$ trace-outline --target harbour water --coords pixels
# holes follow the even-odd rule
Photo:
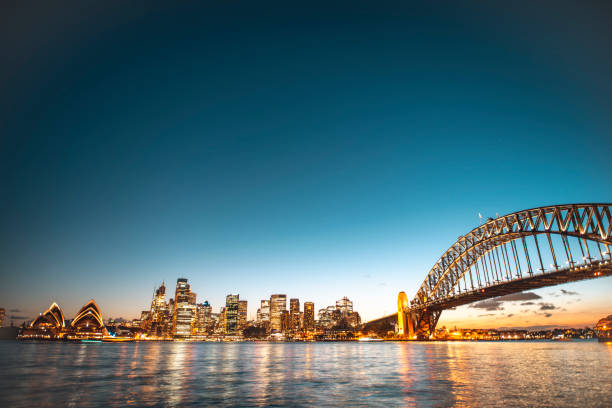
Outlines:
[[[108,407],[140,406],[161,407],[222,406],[414,406],[435,407],[456,406],[487,407],[494,406],[599,407],[612,406],[612,345],[595,341],[549,342],[446,342],[424,343],[393,342],[283,343],[211,343],[137,342],[124,344],[0,341],[0,407]]]

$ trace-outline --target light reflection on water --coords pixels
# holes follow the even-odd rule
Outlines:
[[[224,406],[566,406],[610,406],[610,385],[612,381],[612,345],[582,341],[571,342],[411,343],[168,343],[156,342],[120,344],[90,343],[31,343],[2,341],[0,345],[0,406],[13,407],[46,406],[99,407],[147,406],[178,407],[211,405]]]

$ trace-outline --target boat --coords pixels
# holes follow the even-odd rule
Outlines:
[[[81,342],[84,343],[102,343],[102,340],[92,339],[81,339]]]
[[[103,337],[102,342],[131,342],[135,341],[135,339],[130,337],[114,337],[111,336],[107,337]]]

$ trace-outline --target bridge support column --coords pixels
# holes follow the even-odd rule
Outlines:
[[[439,310],[434,310],[424,309],[422,310],[413,310],[409,312],[410,322],[409,326],[410,330],[409,335],[412,340],[415,336],[417,340],[428,340],[434,332],[441,313]]]
[[[398,296],[398,334],[402,337],[410,339],[427,340],[434,331],[441,313],[439,310],[421,309],[414,310],[410,309],[408,300],[405,292],[400,292]]]

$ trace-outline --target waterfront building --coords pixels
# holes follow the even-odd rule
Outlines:
[[[151,314],[150,310],[145,310],[147,311],[141,311],[141,317],[140,315],[139,325],[143,330],[148,331],[151,325]]]
[[[190,286],[186,278],[179,278],[177,280],[175,296],[175,304],[189,303],[190,297]]]
[[[195,313],[195,306],[191,304],[187,303],[176,304],[175,312],[174,333],[174,337],[184,338],[189,337],[192,333],[192,329]]]
[[[161,286],[154,291],[154,295],[151,306],[150,319],[150,324],[148,331],[149,335],[160,337],[166,335],[169,331],[170,324],[168,305],[165,298],[166,289],[164,281]]]
[[[70,327],[71,333],[74,337],[81,338],[100,338],[108,333],[104,324],[99,306],[96,303],[92,298],[90,301],[83,306],[71,322]]]
[[[174,306],[172,330],[173,335],[179,337],[185,337],[190,335],[195,311],[193,305],[189,303],[190,297],[190,286],[187,279],[183,278],[179,278],[177,281],[174,302]]]
[[[257,318],[256,316],[257,325],[261,327],[265,327],[269,326],[270,320],[270,299],[261,300],[260,307],[257,311]]]
[[[238,311],[238,329],[240,330],[244,330],[247,326],[247,313],[248,301],[246,300],[239,300]]]
[[[207,300],[206,302],[196,305],[196,318],[195,331],[200,334],[208,333],[212,322],[212,308]]]
[[[303,321],[303,329],[308,331],[309,330],[314,330],[314,303],[312,302],[305,302],[304,304]]]
[[[290,329],[297,332],[300,328],[300,308],[299,299],[293,297],[290,301],[290,306],[289,310],[290,316]]]
[[[188,303],[192,305],[196,305],[197,304],[196,300],[197,298],[197,294],[194,292],[190,292],[189,294]]]
[[[353,312],[353,302],[350,300],[345,296],[341,299],[336,301],[336,309],[340,311],[343,316],[346,316]]]
[[[66,325],[63,313],[58,305],[54,301],[51,306],[32,321],[22,333],[27,337],[52,338],[58,338],[63,336],[66,329]]]
[[[5,315],[5,310],[4,308],[0,308],[0,328],[3,327],[3,323]]]
[[[289,311],[285,309],[281,311],[280,316],[281,323],[281,327],[280,332],[285,332],[291,330],[291,320]]]
[[[286,311],[286,294],[272,294],[270,300],[270,331],[282,331],[281,314],[284,309]]]
[[[238,325],[239,305],[239,294],[231,294],[226,296],[225,319],[225,334],[230,335],[236,335],[239,329]]]
[[[224,334],[226,329],[226,308],[222,307],[218,316],[218,320],[217,325],[215,332],[219,334]]]

